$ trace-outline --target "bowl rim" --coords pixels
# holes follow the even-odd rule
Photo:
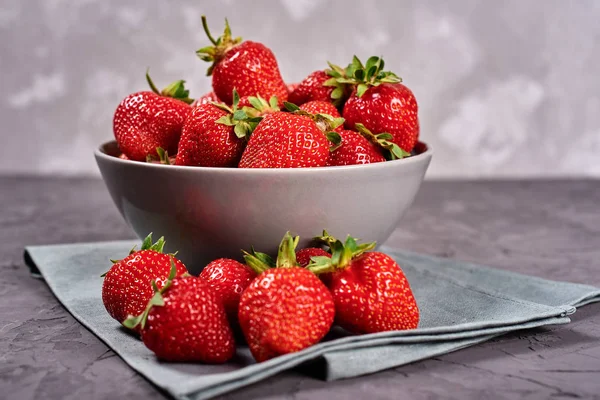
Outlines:
[[[95,149],[94,154],[97,159],[103,159],[109,162],[115,162],[119,164],[126,165],[136,166],[140,168],[166,168],[171,170],[194,171],[200,171],[231,174],[246,174],[250,173],[263,174],[274,174],[284,172],[294,174],[319,173],[318,171],[341,171],[364,170],[370,169],[374,170],[397,167],[410,164],[421,163],[431,158],[434,152],[431,146],[427,142],[422,142],[426,147],[425,151],[416,155],[402,159],[375,163],[354,165],[300,168],[245,168],[223,167],[186,166],[178,165],[168,165],[162,164],[141,162],[130,160],[126,160],[106,153],[103,149],[109,145],[116,145],[116,140],[110,140],[103,143]]]

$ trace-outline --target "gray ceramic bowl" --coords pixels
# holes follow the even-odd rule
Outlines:
[[[385,242],[398,224],[402,216],[411,204],[422,182],[432,156],[432,150],[420,143],[418,154],[406,159],[366,165],[339,167],[296,169],[251,169],[188,167],[135,162],[118,158],[118,146],[113,140],[101,146],[94,154],[106,185],[119,211],[140,238],[153,231],[155,238],[165,236],[168,251],[179,251],[178,255],[193,273],[198,273],[211,260],[222,257],[240,258],[242,249],[249,249],[251,245],[262,252],[274,252],[285,232],[289,231],[302,237],[302,245],[326,228],[332,235],[343,238],[349,233],[363,240]]]

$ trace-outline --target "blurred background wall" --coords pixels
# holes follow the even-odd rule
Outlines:
[[[193,98],[210,90],[210,80],[203,75],[207,66],[195,56],[195,50],[207,44],[199,16],[207,14],[213,33],[221,33],[225,15],[229,18],[234,35],[263,42],[275,52],[285,81],[297,82],[313,70],[324,68],[326,60],[345,65],[354,53],[362,57],[383,54],[388,68],[398,73],[414,91],[420,105],[421,137],[434,146],[436,154],[428,176],[434,178],[581,176],[600,176],[600,0],[514,0],[510,1],[442,0],[321,1],[315,0],[244,1],[72,0],[1,0],[0,5],[0,153],[0,173],[98,174],[91,151],[100,143],[112,138],[112,115],[117,104],[128,93],[147,88],[143,77],[147,66],[160,88],[175,79],[186,78]]]

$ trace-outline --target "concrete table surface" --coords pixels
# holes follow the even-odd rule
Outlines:
[[[30,278],[22,260],[24,245],[106,240],[129,239],[134,236],[118,214],[101,180],[89,178],[59,178],[3,176],[0,182],[0,399],[102,399],[106,398],[161,399],[166,397],[127,366],[101,342],[72,318],[56,300],[42,281]],[[555,181],[425,182],[415,202],[387,244],[425,253],[470,261],[553,279],[600,285],[600,181],[586,180]],[[328,383],[291,371],[222,397],[232,399],[425,399],[435,398],[474,399],[495,398],[526,399],[549,398],[600,398],[600,304],[592,304],[577,311],[571,324],[514,333],[468,349],[367,376]]]

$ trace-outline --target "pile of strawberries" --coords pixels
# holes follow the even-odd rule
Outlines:
[[[359,244],[350,235],[343,243],[324,232],[315,239],[320,245],[295,251],[299,238],[285,234],[275,258],[256,251],[244,252],[245,264],[232,259],[218,259],[208,264],[197,277],[188,274],[186,268],[174,255],[163,253],[164,242],[163,238],[152,244],[151,234],[145,239],[140,251],[133,250],[125,259],[116,261],[105,275],[102,291],[103,302],[109,314],[126,327],[139,333],[144,344],[162,360],[181,362],[225,363],[235,355],[237,341],[245,339],[254,358],[260,362],[285,354],[299,351],[321,341],[335,323],[352,334],[359,334],[417,328],[419,320],[419,311],[407,279],[397,263],[387,255],[373,250],[375,243]]]
[[[208,29],[206,18],[202,17],[203,25],[211,44],[197,51],[200,58],[211,63],[207,74],[212,77],[213,91],[195,100],[190,98],[182,80],[173,83],[160,92],[147,74],[147,80],[152,90],[130,94],[118,105],[113,122],[114,134],[124,159],[179,165],[213,167],[270,168],[318,167],[374,163],[411,156],[419,137],[418,107],[415,97],[396,74],[384,70],[384,61],[378,57],[371,57],[364,64],[356,57],[344,68],[328,63],[328,68],[315,71],[298,84],[286,84],[281,76],[275,56],[264,44],[233,37],[227,20],[223,35],[215,39]]]

